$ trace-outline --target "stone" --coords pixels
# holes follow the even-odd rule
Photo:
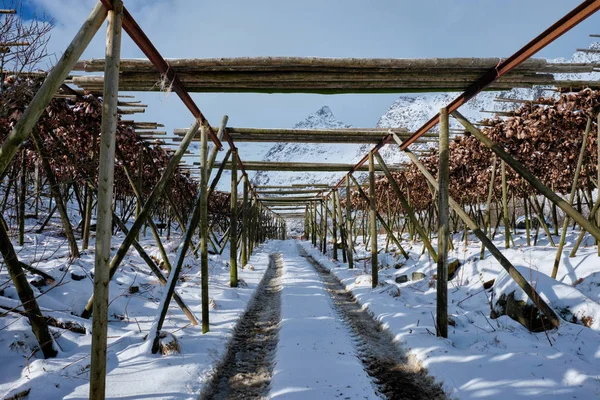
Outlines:
[[[498,298],[494,306],[494,309],[490,316],[493,319],[505,315],[518,322],[532,332],[541,332],[553,329],[551,322],[542,314],[539,311],[535,306],[524,301],[515,299],[515,293],[511,291],[508,295],[504,293]]]
[[[406,275],[398,275],[400,276],[396,276],[395,281],[397,283],[403,283],[408,281],[408,276]]]
[[[452,280],[455,276],[457,271],[460,266],[460,261],[457,259],[454,260],[448,263],[448,281]]]
[[[73,272],[71,272],[71,279],[75,281],[80,281],[86,278],[86,275],[84,274],[80,274]]]
[[[425,274],[421,272],[413,272],[412,275],[412,281],[416,281],[420,280],[425,279]]]

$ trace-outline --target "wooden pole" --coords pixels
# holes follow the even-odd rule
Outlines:
[[[532,198],[532,203],[538,215],[538,220],[540,224],[544,230],[547,236],[552,247],[556,247],[556,246],[549,228],[545,220],[544,212],[543,211],[545,200],[542,202],[541,206],[535,194]]]
[[[488,190],[484,220],[484,233],[488,236],[491,232],[491,202],[494,191],[495,185],[495,181],[497,162],[495,154],[492,160],[492,168],[489,187]],[[480,258],[482,261],[485,257],[485,246],[482,244],[481,249]]]
[[[339,226],[342,243],[342,258],[344,263],[347,263],[347,236],[346,229],[343,218],[342,213],[338,189],[335,189],[332,194],[334,198],[336,205],[335,207],[337,212],[337,221]]]
[[[138,191],[139,195],[136,200],[136,220],[139,216],[142,208],[143,196],[143,185],[144,151],[144,147],[143,142],[140,147],[138,158],[137,191]],[[139,241],[139,231],[136,238]],[[145,237],[145,232],[144,235]]]
[[[39,212],[40,189],[40,183],[41,177],[39,171],[39,160],[36,160],[34,170],[34,209],[35,217],[37,220]]]
[[[447,287],[448,277],[448,251],[449,229],[449,120],[447,108],[440,109],[439,155],[438,180],[439,184],[438,195],[438,246],[437,277],[436,328],[437,336],[448,338],[448,332]]]
[[[201,130],[200,162],[201,166],[200,173],[200,192],[201,196],[200,207],[200,221],[201,243],[200,253],[201,263],[201,289],[202,311],[202,332],[205,333],[209,332],[209,302],[208,267],[208,178],[208,133],[206,125],[202,125]]]
[[[337,214],[336,209],[335,194],[332,194],[331,199],[332,203],[332,229],[333,251],[333,259],[337,261],[338,259],[338,250],[337,227]]]
[[[310,219],[309,212],[309,208],[308,203],[305,207],[304,222],[304,234],[305,240],[309,240],[310,236],[310,230],[309,217]]]
[[[523,209],[525,218],[526,234],[526,240],[527,246],[531,246],[530,218],[530,211],[527,202],[528,204],[528,195],[524,184],[523,186]]]
[[[244,175],[243,194],[243,203],[242,208],[243,212],[242,221],[242,234],[241,259],[242,269],[247,265],[248,261],[248,233],[249,215],[250,211],[248,198],[249,186],[247,175]]]
[[[123,4],[121,0],[113,0],[113,9],[109,12],[106,42],[106,62],[102,112],[99,173],[98,182],[97,228],[96,233],[93,311],[90,382],[89,398],[96,400],[105,400],[106,360],[108,320],[108,308],[110,272],[110,259],[112,228],[112,206],[114,175],[116,131],[118,118],[117,102],[118,98],[119,69],[121,42],[121,28],[123,13]]]
[[[580,174],[588,138],[591,129],[592,121],[591,117],[588,117],[586,128],[583,137],[576,168],[569,197],[569,204],[572,205],[577,191],[579,176]],[[565,215],[560,238],[551,276],[554,279],[556,279],[561,258],[562,258],[562,253],[565,243],[569,220],[569,216]]]
[[[231,150],[228,150],[225,155],[223,161],[218,169],[216,174],[212,181],[208,190],[208,197],[209,199],[218,184],[222,175],[224,169],[223,167],[225,164],[226,160],[228,160],[231,155]],[[214,146],[213,150],[217,148],[215,147]]]
[[[26,168],[27,162],[25,149],[21,153],[20,183],[19,200],[19,220],[18,243],[20,246],[24,246],[25,222],[25,215],[26,211],[25,207],[26,199]]]
[[[232,151],[231,189],[230,208],[230,287],[238,287],[238,279],[237,262],[238,254],[237,250],[238,232],[238,228],[237,224],[238,216],[237,204],[238,202],[237,191],[238,181],[237,176],[238,154],[238,150],[234,148]]]
[[[323,254],[327,254],[327,215],[325,212],[325,206],[324,201],[320,201],[321,213],[321,250]]]
[[[312,215],[311,213],[312,219],[311,223],[312,225],[312,243],[315,248],[317,245],[317,237],[318,233],[317,228],[317,207],[315,202],[313,202],[311,208],[312,206]]]
[[[88,189],[86,196],[86,203],[82,239],[82,249],[88,249],[91,229],[91,222],[93,210],[93,198],[92,194]],[[94,130],[92,134],[92,163],[95,163],[97,154],[96,153],[97,132]]]
[[[371,237],[371,256],[372,278],[372,289],[378,286],[378,249],[377,236],[378,232],[377,225],[377,210],[375,184],[375,169],[373,152],[369,152],[369,222]]]
[[[0,147],[0,177],[4,175],[19,146],[29,137],[33,128],[59,88],[63,83],[105,19],[107,14],[106,8],[99,1],[57,63],[49,73],[44,82],[13,128]]]
[[[510,246],[510,238],[511,234],[510,234],[508,210],[508,195],[506,173],[506,165],[504,160],[502,160],[501,163],[502,190],[502,196],[503,218],[504,225],[505,243],[505,247],[507,250]]]

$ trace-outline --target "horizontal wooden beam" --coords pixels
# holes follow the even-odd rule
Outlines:
[[[327,184],[319,184],[303,183],[299,183],[301,184],[283,185],[259,185],[253,186],[257,189],[285,189],[313,187],[314,188],[328,188],[332,187],[331,185]]]
[[[341,143],[354,144],[377,143],[385,136],[389,133],[389,129],[375,128],[347,129],[317,129],[313,130],[299,129],[231,128],[227,128],[227,132],[235,142],[282,142],[305,143]],[[412,135],[406,129],[396,128],[393,131],[402,138]],[[424,142],[437,140],[437,134],[427,134],[423,140]],[[175,129],[173,133],[177,136],[182,136],[186,133],[184,129]],[[194,140],[200,140],[198,135]],[[179,141],[176,137],[173,141],[177,142]]]
[[[176,72],[207,72],[230,71],[239,72],[270,71],[328,71],[349,70],[366,71],[373,70],[416,71],[449,70],[457,69],[471,71],[478,71],[487,70],[497,65],[499,58],[434,58],[416,59],[394,58],[329,58],[307,57],[237,57],[239,58],[169,59],[169,66]],[[541,58],[536,59],[532,58],[526,61],[516,68],[517,71],[537,71],[550,73],[569,72],[588,72],[590,63],[553,63]],[[122,72],[156,72],[156,68],[150,61],[143,59],[121,59],[120,68]],[[90,59],[80,61],[74,66],[73,71],[98,72],[104,72],[105,59]]]
[[[260,200],[266,202],[293,202],[314,201],[319,201],[323,199],[312,196],[308,197],[309,196],[305,197],[260,197]]]
[[[329,163],[288,162],[273,162],[251,161],[245,161],[244,166],[247,171],[277,171],[300,172],[349,172],[355,164]],[[404,166],[388,166],[390,170],[395,171],[404,169]],[[224,167],[225,170],[230,170],[232,165],[228,162]],[[368,167],[365,166],[358,169],[358,171],[368,171]],[[221,168],[221,163],[216,161],[214,168]],[[382,171],[381,167],[376,167],[376,170]],[[199,165],[199,162],[194,162],[193,165]]]
[[[294,194],[298,194],[319,193],[324,191],[328,189],[326,188],[317,188],[313,189],[308,189],[286,190],[265,190],[257,189],[257,193],[262,196],[263,195],[279,195]]]
[[[280,57],[260,57],[256,58],[192,59],[169,60],[169,67],[190,91],[199,92],[318,93],[391,93],[445,91],[462,91],[477,78],[498,64],[498,58],[398,59],[353,59]],[[540,58],[527,61],[489,86],[493,90],[502,90],[517,87],[531,87],[535,85],[554,85],[554,73],[592,73],[593,63],[574,63],[554,64]],[[149,61],[123,59],[119,85],[122,91],[157,91],[162,89],[156,84],[160,79],[160,75]],[[68,82],[90,91],[101,91],[103,84],[103,76],[75,76]],[[104,59],[80,61],[75,67],[76,71],[103,72]]]

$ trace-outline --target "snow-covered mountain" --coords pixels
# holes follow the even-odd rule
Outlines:
[[[333,145],[312,143],[275,143],[263,157],[263,161],[298,162],[314,162],[347,163],[352,162],[356,153],[360,146],[355,144],[337,144]],[[267,172],[259,171],[254,175],[253,182],[258,185],[284,185],[292,183],[316,183],[329,182],[337,176],[344,175],[339,173],[317,172],[295,173],[287,172]],[[293,126],[294,129],[330,129],[351,128],[352,126],[339,121],[328,106],[324,106]]]
[[[373,145],[369,144],[334,144],[276,143],[266,152],[263,161],[310,162],[354,163],[361,159]],[[438,93],[440,94],[404,95],[399,97],[380,118],[376,126],[378,128],[405,128],[412,132],[416,130],[443,107],[452,101],[460,93]],[[514,109],[519,104],[494,101],[499,97],[525,99],[535,99],[542,95],[548,96],[552,93],[539,88],[534,89],[517,89],[501,92],[484,92],[461,107],[461,113],[472,121],[477,121],[494,115],[483,111],[505,111]],[[283,185],[296,182],[335,183],[344,175],[343,173],[319,172],[293,173],[260,171],[255,174],[253,182],[258,185]],[[328,106],[324,106],[293,126],[297,129],[334,129],[353,127],[337,119]],[[384,146],[381,153],[388,162],[397,163],[406,160],[394,145]],[[451,120],[451,128],[459,128],[458,122]]]
[[[406,128],[411,133],[418,129],[441,109],[455,99],[460,93],[450,93],[426,94],[414,96],[406,95],[399,97],[379,120],[377,124],[377,128]],[[460,112],[472,122],[479,121],[484,118],[490,118],[495,115],[489,111],[509,111],[519,107],[519,103],[503,102],[497,101],[498,98],[523,99],[536,99],[541,96],[550,96],[555,93],[539,88],[532,89],[515,89],[508,91],[496,92],[484,92],[472,99],[460,108]],[[388,162],[395,163],[407,160],[404,156],[397,151],[397,146],[385,146],[380,153]],[[462,129],[461,125],[450,117],[450,129]],[[434,145],[433,144],[417,145],[410,148]]]

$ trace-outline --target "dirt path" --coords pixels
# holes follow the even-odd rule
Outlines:
[[[418,400],[447,399],[440,386],[424,373],[409,367],[405,357],[395,344],[390,334],[381,327],[366,310],[361,308],[351,293],[347,291],[336,277],[331,274],[310,257],[302,247],[298,245],[300,254],[308,260],[316,269],[324,284],[341,319],[350,326],[350,331],[356,343],[358,355],[367,372],[372,378],[381,394],[390,399],[413,399]]]
[[[223,363],[218,369],[206,393],[200,396],[200,399],[267,399],[272,375],[274,354],[277,346],[281,307],[280,282],[282,266],[280,254],[271,254],[270,259],[270,265],[251,305],[239,325]]]

